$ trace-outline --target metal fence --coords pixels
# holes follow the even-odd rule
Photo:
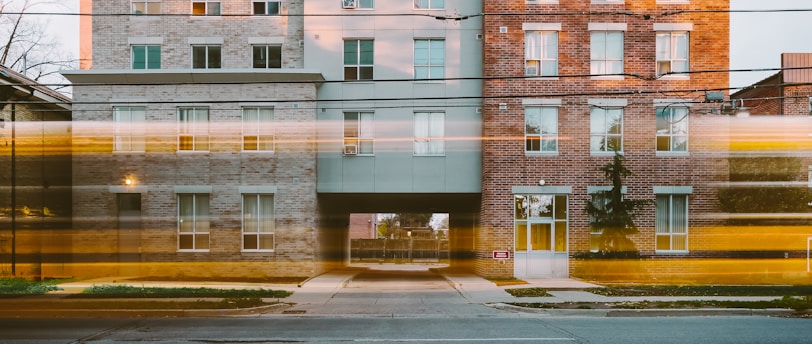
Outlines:
[[[352,239],[350,248],[351,254],[351,260],[375,260],[379,261],[392,260],[425,261],[434,262],[447,259],[449,258],[449,247],[448,240],[430,239]]]

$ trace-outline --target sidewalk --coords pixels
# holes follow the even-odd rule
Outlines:
[[[792,310],[706,309],[693,310],[689,309],[629,310],[607,309],[536,309],[513,306],[509,303],[574,303],[578,302],[605,303],[652,301],[717,300],[726,301],[770,301],[781,297],[719,296],[689,297],[677,296],[609,297],[591,293],[585,290],[601,286],[573,279],[532,279],[521,285],[499,286],[483,278],[458,269],[438,268],[423,264],[393,266],[372,265],[332,271],[312,278],[299,285],[293,284],[207,282],[133,281],[126,277],[105,278],[65,283],[60,285],[63,290],[42,296],[7,299],[0,298],[0,317],[37,316],[207,316],[240,315],[263,316],[271,314],[291,316],[454,316],[474,315],[483,316],[505,316],[527,313],[552,315],[603,316],[756,315],[790,315]],[[181,310],[153,311],[54,309],[54,303],[73,303],[79,305],[87,300],[77,299],[64,299],[65,295],[79,292],[95,285],[125,285],[149,287],[174,287],[238,289],[269,289],[293,291],[291,296],[277,300],[280,304],[252,309],[218,310]],[[528,288],[533,287],[546,288],[551,297],[515,297],[504,290],[511,288]],[[128,302],[124,299],[116,299],[109,302]],[[165,301],[173,299],[155,299]]]

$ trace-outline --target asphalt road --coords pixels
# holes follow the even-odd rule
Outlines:
[[[196,343],[248,343],[253,344],[276,343],[552,343],[757,343],[812,343],[812,319],[799,319],[756,317],[598,318],[567,317],[563,318],[508,314],[500,316],[401,318],[359,317],[299,317],[265,316],[256,318],[155,318],[133,319],[0,319],[0,343]]]

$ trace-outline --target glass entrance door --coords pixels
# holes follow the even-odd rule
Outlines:
[[[567,208],[566,195],[516,195],[516,211],[514,231],[514,276],[518,278],[543,278],[568,277],[567,264]]]

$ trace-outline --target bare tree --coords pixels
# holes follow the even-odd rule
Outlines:
[[[65,7],[64,1],[46,0],[0,0],[0,37],[8,37],[1,42],[0,51],[0,64],[24,74],[30,78],[42,83],[65,84],[65,80],[58,72],[64,69],[76,69],[78,64],[78,58],[73,56],[53,37],[48,35],[47,28],[44,18],[34,15],[38,11],[47,11],[46,5]],[[62,88],[58,86],[54,89]]]

